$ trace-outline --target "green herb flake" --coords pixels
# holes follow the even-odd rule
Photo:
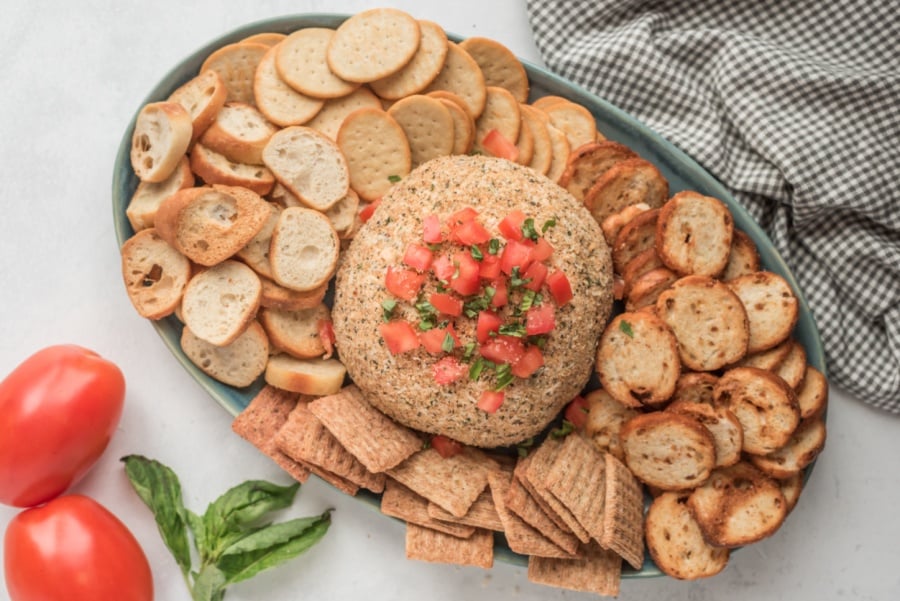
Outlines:
[[[390,299],[384,300],[381,304],[383,311],[383,322],[389,322],[397,305],[397,301]]]
[[[401,176],[397,175],[389,175],[388,177],[388,181],[392,183],[396,183],[401,181],[402,180]]]
[[[486,366],[486,361],[479,355],[474,361],[470,367],[468,376],[471,381],[475,381],[479,379],[482,373]]]
[[[476,347],[476,343],[474,341],[470,341],[464,346],[463,351],[463,360],[468,362],[471,359]]]
[[[520,312],[526,312],[536,304],[535,302],[538,295],[535,291],[529,289],[524,292],[523,297],[518,307]]]
[[[525,324],[518,322],[514,322],[512,323],[504,324],[499,327],[499,334],[516,337],[525,337],[526,333]]]
[[[497,255],[500,249],[500,240],[495,238],[491,238],[488,244],[488,253],[492,255]]]
[[[528,456],[530,449],[534,446],[535,442],[534,436],[520,442],[516,446],[517,453],[520,458],[524,458]]]
[[[568,435],[575,430],[574,423],[564,419],[560,427],[552,430],[550,433],[551,436],[556,439],[561,439]]]
[[[542,226],[541,231],[544,235],[550,228],[555,227],[557,222],[555,217],[544,222],[543,226]]]
[[[481,250],[478,246],[473,244],[470,248],[470,253],[473,258],[478,261],[483,261],[484,256]]]
[[[533,218],[527,218],[522,222],[521,230],[524,236],[529,239],[533,241],[538,241],[539,235],[535,227]]]
[[[455,341],[452,335],[448,332],[445,336],[442,343],[441,348],[443,352],[449,353],[453,351],[455,345]]]
[[[506,363],[496,366],[496,383],[494,389],[496,391],[501,391],[514,381],[514,377],[515,377],[511,371],[511,366]]]
[[[629,322],[625,320],[621,320],[619,325],[619,329],[625,334],[631,338],[634,338],[634,332],[632,326]]]

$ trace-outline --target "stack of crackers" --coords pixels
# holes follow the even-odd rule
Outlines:
[[[636,570],[643,565],[643,488],[619,459],[601,450],[576,430],[559,437],[551,435],[523,457],[468,448],[447,458],[426,443],[426,437],[392,421],[368,404],[360,391],[351,385],[334,395],[312,398],[265,386],[233,423],[233,430],[270,457],[301,483],[314,473],[351,496],[362,488],[381,494],[381,512],[407,522],[406,553],[409,559],[491,568],[493,564],[495,536],[504,538],[511,551],[529,556],[528,578],[538,583],[614,596],[618,594],[623,559]]]

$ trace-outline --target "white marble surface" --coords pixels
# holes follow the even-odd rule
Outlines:
[[[0,20],[0,148],[0,196],[3,206],[0,222],[0,305],[4,313],[0,346],[0,372],[5,374],[32,352],[51,343],[72,342],[91,347],[121,365],[129,384],[125,411],[117,435],[94,471],[75,489],[104,503],[134,531],[152,563],[158,600],[189,600],[177,568],[162,544],[147,510],[129,488],[117,458],[132,452],[158,458],[181,474],[187,506],[198,511],[225,489],[250,477],[287,481],[273,464],[230,432],[230,417],[180,368],[151,327],[133,312],[122,287],[110,207],[111,167],[123,129],[150,88],[178,60],[215,37],[247,23],[279,15],[312,12],[353,12],[376,5],[395,5],[461,34],[494,37],[525,58],[538,62],[522,0],[458,0],[388,2],[291,0],[222,3],[213,0],[137,2],[106,0],[61,3],[6,1]],[[900,454],[900,419],[871,409],[838,389],[831,397],[828,444],[797,510],[775,537],[736,553],[724,574],[704,582],[684,583],[666,579],[624,581],[621,599],[728,600],[900,599],[900,520],[897,516],[900,480],[895,464]],[[350,599],[363,595],[373,600],[575,599],[588,597],[529,584],[524,568],[500,563],[490,571],[408,562],[404,557],[404,527],[311,478],[289,515],[304,515],[335,507],[333,528],[324,540],[301,559],[235,587],[227,594],[229,600]],[[0,506],[0,530],[16,513]],[[0,600],[9,598],[0,586]]]

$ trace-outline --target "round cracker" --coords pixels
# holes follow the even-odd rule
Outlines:
[[[413,168],[439,156],[446,156],[452,153],[454,141],[454,126],[453,119],[449,111],[440,100],[423,95],[413,95],[398,101],[388,110],[388,114],[394,118],[406,134],[410,149]]]
[[[276,65],[279,75],[289,86],[302,93],[312,97],[326,99],[343,97],[354,91],[360,85],[342,79],[331,71],[326,60],[328,46],[335,34],[334,30],[326,28],[306,28],[295,31],[279,44],[276,59]]]
[[[246,43],[259,43],[271,47],[276,45],[287,37],[287,35],[283,33],[273,32],[263,32],[261,33],[253,34],[244,38],[239,41]]]
[[[421,92],[437,77],[443,67],[448,50],[448,39],[443,29],[437,23],[422,20],[418,22],[422,34],[419,47],[412,59],[400,70],[384,78],[372,81],[370,85],[375,93],[383,99],[394,100]]]
[[[361,108],[347,116],[337,134],[337,143],[347,160],[350,176],[350,185],[364,200],[371,201],[382,196],[393,184],[393,179],[405,177],[411,171],[411,155],[410,146],[403,128],[390,114],[375,108]]]
[[[511,92],[515,99],[522,103],[527,102],[529,91],[529,83],[527,73],[523,65],[511,50],[502,44],[492,39],[477,36],[468,38],[460,43],[461,47],[466,50],[479,66],[484,76],[486,86],[496,86],[504,88]]]
[[[438,99],[448,110],[453,118],[454,128],[454,142],[452,154],[467,154],[471,151],[475,136],[475,125],[474,121],[471,117],[459,103],[453,101],[443,97],[438,97]]]
[[[543,108],[553,125],[565,132],[571,147],[576,148],[588,143],[597,141],[598,133],[594,116],[588,109],[576,103],[569,101],[563,102],[554,102]]]
[[[520,104],[520,111],[524,124],[530,129],[534,138],[534,146],[531,160],[528,165],[534,170],[546,175],[550,168],[553,158],[553,149],[546,121],[540,114],[538,110],[531,106],[526,104]]]
[[[455,93],[464,101],[466,110],[476,120],[485,107],[487,93],[483,75],[480,68],[473,58],[458,45],[452,42],[448,42],[448,51],[443,67],[438,75],[426,89],[427,91],[440,90],[445,90]]]
[[[535,138],[530,125],[521,114],[520,109],[520,121],[519,136],[516,142],[516,146],[518,150],[518,154],[517,163],[527,166],[530,165],[534,152]]]
[[[268,51],[269,47],[264,44],[249,42],[239,42],[223,46],[209,55],[200,68],[200,72],[210,69],[218,73],[227,90],[226,103],[235,101],[255,104],[253,87],[256,70],[259,63]]]
[[[521,124],[521,119],[519,109],[519,104],[510,92],[503,88],[490,86],[486,88],[486,99],[483,111],[475,121],[476,129],[473,150],[483,154],[490,154],[481,143],[490,131],[496,130],[508,141],[514,143],[518,140]]]
[[[410,62],[419,47],[421,36],[419,24],[412,16],[401,10],[390,8],[376,8],[360,12],[350,17],[338,27],[327,48],[326,57],[329,68],[339,77],[347,81],[364,83],[381,79],[397,72]]]
[[[340,127],[347,116],[358,109],[368,107],[381,108],[381,103],[375,94],[366,87],[360,87],[349,95],[339,98],[328,100],[316,116],[306,123],[307,126],[318,131],[335,141]]]
[[[279,75],[276,64],[277,47],[272,47],[263,57],[259,63],[254,78],[254,96],[256,100],[257,107],[269,121],[282,127],[304,124],[315,116],[323,107],[325,101],[304,95],[287,84]]]
[[[552,156],[550,166],[546,174],[548,178],[555,182],[559,182],[566,169],[567,162],[571,148],[565,133],[548,122],[547,127],[551,142]]]

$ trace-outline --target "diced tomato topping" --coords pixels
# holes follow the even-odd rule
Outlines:
[[[512,274],[513,268],[518,267],[520,274],[523,274],[531,262],[531,248],[527,245],[514,240],[509,240],[502,252],[500,261],[501,271],[508,275]]]
[[[496,290],[491,300],[491,305],[496,308],[504,307],[508,302],[508,286],[505,278],[498,278],[493,281],[491,285]]]
[[[522,275],[523,279],[530,280],[523,286],[526,288],[535,292],[540,291],[548,272],[548,268],[543,263],[535,261],[531,263]]]
[[[547,276],[546,281],[552,296],[557,305],[561,306],[566,304],[573,298],[573,294],[570,282],[564,272],[557,270]]]
[[[359,212],[359,217],[362,222],[365,223],[371,218],[381,201],[378,197],[377,199],[371,202],[362,208]]]
[[[465,207],[457,211],[449,216],[447,220],[448,226],[452,229],[460,225],[474,220],[478,216],[478,212],[473,207]]]
[[[495,391],[485,390],[482,394],[476,406],[487,413],[495,413],[504,402],[504,391]]]
[[[496,255],[485,254],[480,262],[480,266],[479,275],[481,279],[492,280],[496,278],[500,275],[500,258]]]
[[[416,333],[411,324],[405,321],[392,321],[387,323],[383,323],[379,325],[380,332],[390,352],[395,355],[410,351],[418,348],[420,342]]]
[[[333,328],[333,322],[329,319],[320,319],[317,324],[318,334],[325,350],[324,358],[330,358],[333,354],[336,340]]]
[[[433,258],[433,254],[431,250],[424,246],[416,244],[409,244],[403,258],[403,263],[419,271],[426,271],[431,265]]]
[[[431,445],[438,453],[442,457],[446,459],[456,455],[462,452],[464,447],[460,442],[443,435],[436,435],[431,438]]]
[[[485,136],[482,141],[482,145],[487,152],[496,157],[507,159],[514,162],[518,159],[519,151],[514,142],[508,139],[496,129],[491,129]]]
[[[451,289],[463,296],[468,296],[477,293],[480,287],[479,273],[480,267],[479,262],[474,259],[469,252],[458,252],[454,254],[453,261],[455,269],[454,274],[449,283]]]
[[[450,316],[457,317],[462,314],[463,304],[463,300],[447,293],[432,293],[429,298],[429,302],[442,314]]]
[[[434,244],[441,243],[443,240],[440,221],[437,215],[432,214],[425,217],[423,221],[423,241],[429,244]]]
[[[531,256],[534,261],[545,261],[551,257],[554,251],[553,247],[547,241],[545,237],[540,237],[532,249]]]
[[[589,405],[586,399],[579,395],[574,398],[567,406],[564,412],[564,418],[575,426],[576,429],[583,429],[587,422],[589,410]]]
[[[449,255],[442,255],[433,261],[432,266],[432,270],[438,280],[447,283],[453,275],[456,269]]]
[[[440,385],[447,385],[459,380],[468,372],[468,367],[454,356],[445,356],[434,364],[432,369],[435,382]]]
[[[555,311],[553,306],[549,304],[544,304],[530,308],[526,313],[526,332],[529,336],[550,333],[555,327]]]
[[[461,244],[467,246],[483,244],[489,241],[491,236],[487,229],[475,220],[470,220],[452,228],[450,236],[453,241]]]
[[[534,345],[528,345],[523,355],[516,363],[511,366],[511,372],[516,376],[520,378],[528,378],[540,368],[544,365],[543,353],[539,347]]]
[[[513,336],[500,335],[490,339],[479,347],[480,354],[486,359],[497,364],[505,363],[514,364],[521,359],[525,352],[524,342],[521,339]]]
[[[419,337],[423,347],[430,353],[435,355],[439,355],[446,352],[443,347],[448,334],[453,341],[451,349],[459,345],[459,340],[452,328],[448,326],[447,328],[434,328],[419,333]]]
[[[412,300],[416,298],[426,278],[426,274],[421,274],[409,269],[402,269],[391,267],[388,268],[385,278],[385,284],[389,292],[398,298],[405,300]]]
[[[521,226],[526,218],[525,214],[521,211],[517,210],[513,210],[502,220],[498,223],[498,229],[503,236],[508,240],[513,240],[520,241],[523,237]]]
[[[480,311],[478,315],[476,330],[476,340],[481,344],[486,343],[490,338],[490,332],[498,332],[502,324],[502,320],[499,315],[491,311]]]

